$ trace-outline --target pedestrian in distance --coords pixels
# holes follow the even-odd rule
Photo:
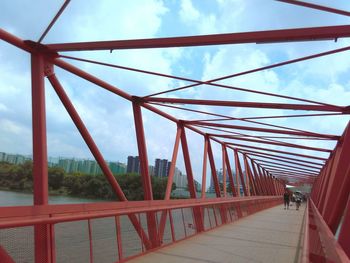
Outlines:
[[[301,203],[301,199],[299,196],[297,197],[295,203],[296,201],[296,210],[300,210],[299,209]]]
[[[290,199],[290,195],[288,191],[286,189],[285,192],[283,196],[284,200],[284,209],[289,209]]]

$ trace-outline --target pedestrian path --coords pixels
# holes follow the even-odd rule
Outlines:
[[[174,262],[189,263],[197,263],[201,262],[212,263],[230,263],[228,262],[240,263],[298,263],[301,252],[303,220],[305,208],[303,203],[298,212],[293,205],[289,210],[284,210],[282,206],[278,206],[264,210],[253,215],[246,217],[235,222],[204,233],[134,259],[128,262],[137,263],[146,263],[163,262],[170,263]]]

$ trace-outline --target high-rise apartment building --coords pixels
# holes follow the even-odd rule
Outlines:
[[[140,165],[139,156],[128,156],[127,161],[127,167],[126,172],[129,173],[140,173]]]
[[[168,176],[171,164],[167,159],[156,159],[155,162],[154,175],[157,177],[166,177]]]

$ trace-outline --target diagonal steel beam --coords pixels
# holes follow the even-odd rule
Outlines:
[[[278,0],[276,1],[283,2],[289,4],[301,6],[309,8],[327,12],[341,15],[346,16],[350,16],[350,12],[342,10],[329,7],[311,3],[305,2],[298,0],[299,1],[293,0]]]

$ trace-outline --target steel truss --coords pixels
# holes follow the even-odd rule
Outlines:
[[[234,221],[230,209],[235,206],[238,217],[242,217],[241,201],[251,205],[253,212],[279,203],[286,184],[295,181],[314,184],[308,210],[319,230],[317,239],[325,242],[329,249],[333,249],[334,233],[339,232],[339,245],[332,256],[334,261],[346,258],[343,249],[349,257],[350,229],[349,197],[350,187],[350,123],[341,136],[274,125],[256,120],[261,119],[292,118],[350,114],[350,106],[342,106],[222,84],[218,81],[347,51],[350,47],[331,50],[205,81],[170,75],[63,55],[67,51],[78,51],[159,48],[251,43],[270,43],[296,41],[312,41],[350,37],[350,25],[263,31],[182,37],[72,43],[42,44],[43,39],[70,1],[66,1],[51,23],[37,42],[22,40],[0,28],[0,39],[31,54],[32,96],[33,160],[34,190],[34,208],[0,208],[0,217],[9,219],[0,223],[0,228],[17,227],[29,225],[35,225],[35,262],[54,262],[54,223],[110,216],[116,216],[127,215],[142,241],[142,247],[148,250],[162,246],[166,222],[170,220],[173,242],[175,241],[171,211],[188,207],[192,209],[196,234],[206,230],[204,220],[205,207],[212,205],[218,208],[219,214],[215,215],[215,221],[219,216],[222,223]],[[98,211],[102,206],[75,207],[74,215],[51,216],[56,214],[72,212],[70,205],[54,206],[48,204],[48,190],[45,91],[44,77],[48,79],[104,174],[120,202],[116,204],[107,205],[105,212]],[[128,101],[132,105],[144,195],[145,202],[129,202],[116,180],[89,132],[55,73],[56,66],[77,76]],[[177,128],[165,197],[162,201],[154,201],[151,180],[148,170],[147,150],[141,109],[147,109],[175,123]],[[192,84],[159,92],[142,97],[128,93],[67,62],[71,59],[103,66],[191,82]],[[253,93],[297,101],[298,103],[284,103],[225,101],[161,97],[159,95],[195,87],[201,85],[209,85],[213,87]],[[279,115],[239,117],[218,114],[214,112],[194,110],[186,105],[204,105],[216,107],[236,107],[302,111],[302,113],[293,115]],[[201,197],[196,192],[186,131],[191,131],[203,137],[203,167]],[[169,200],[180,143],[183,154],[191,200]],[[215,119],[181,120],[165,112],[162,108],[190,111],[206,118],[211,115]],[[318,148],[282,140],[329,140],[338,142],[334,149]],[[317,248],[310,245],[316,237],[309,235],[310,230],[307,226],[304,250],[304,260],[327,256],[317,254]],[[223,188],[220,184],[214,160],[213,143],[219,144],[221,148],[223,175]],[[288,3],[348,16],[349,12],[302,2],[279,0]],[[206,198],[207,163],[209,163],[217,199],[210,201]],[[136,213],[145,213],[147,220],[147,232],[142,225]],[[328,154],[328,158],[313,154],[299,153],[298,149]],[[0,253],[7,263],[12,261],[0,245]],[[245,125],[231,125],[222,121],[241,121]],[[290,147],[292,151],[283,151],[270,146]],[[243,130],[256,132],[252,135],[237,132]],[[10,219],[17,216],[27,217],[16,221]],[[226,182],[228,178],[230,189],[228,194]],[[157,214],[160,210],[161,216],[158,223]],[[303,111],[314,112],[307,115]],[[234,166],[235,178],[232,172]],[[343,217],[342,227],[340,222]]]

